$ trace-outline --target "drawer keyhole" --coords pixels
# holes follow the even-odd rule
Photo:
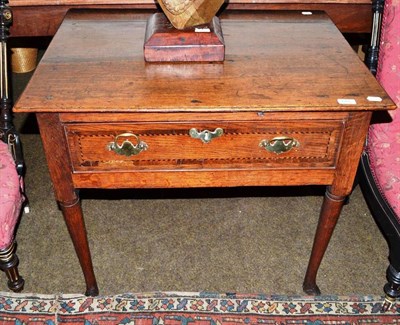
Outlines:
[[[189,130],[189,134],[192,138],[199,139],[204,143],[208,143],[214,138],[215,138],[219,137],[223,135],[223,129],[221,128],[217,128],[213,131],[205,130],[199,132],[197,129],[193,128]]]

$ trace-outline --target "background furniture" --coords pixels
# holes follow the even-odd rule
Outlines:
[[[148,11],[152,12],[156,9],[155,0],[40,0],[10,0],[10,4],[13,8],[15,20],[12,30],[12,36],[51,36],[55,33],[67,11],[70,9],[85,8],[110,9],[141,9],[142,12]],[[322,10],[326,12],[342,32],[347,33],[370,33],[372,24],[372,4],[371,0],[285,0],[228,0],[225,9],[252,10]]]
[[[389,256],[390,264],[387,270],[388,283],[384,287],[386,298],[385,309],[389,308],[395,299],[400,296],[400,155],[400,113],[398,109],[390,112],[390,116],[376,115],[377,121],[370,128],[366,146],[362,156],[360,167],[360,183],[366,199],[372,211],[373,215],[389,244]],[[400,108],[400,68],[399,64],[400,50],[400,16],[398,12],[400,5],[398,1],[386,0],[384,11],[377,79],[395,102]]]
[[[0,36],[1,40],[0,59],[0,131],[0,267],[6,274],[9,280],[8,285],[10,289],[17,292],[22,290],[25,281],[19,276],[18,269],[18,258],[15,253],[16,247],[14,236],[15,227],[21,213],[21,208],[24,200],[22,180],[23,168],[22,152],[20,145],[19,137],[13,125],[12,121],[11,100],[9,96],[7,48],[7,42],[9,30],[12,20],[12,12],[4,1],[0,1]]]
[[[370,37],[370,42],[366,52],[365,61],[367,66],[374,75],[376,74],[379,52],[379,46],[381,30],[381,23],[382,19],[383,7],[385,0],[373,0],[372,5],[372,10],[373,14],[372,19],[372,27]]]
[[[316,275],[346,197],[351,191],[372,111],[391,109],[394,105],[327,16],[321,12],[306,16],[300,12],[257,13],[250,16],[228,12],[221,21],[227,50],[224,63],[198,64],[143,64],[143,37],[147,21],[135,18],[136,12],[89,12],[71,12],[63,22],[24,92],[15,107],[15,111],[36,113],[56,197],[65,219],[85,276],[87,295],[98,294],[77,188],[164,188],[311,185],[328,185],[304,284],[304,291],[317,295]],[[369,96],[380,97],[381,101],[371,101]]]

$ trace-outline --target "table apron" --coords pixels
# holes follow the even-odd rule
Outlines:
[[[102,188],[106,189],[123,188],[182,188],[205,187],[228,187],[251,186],[278,186],[283,185],[287,186],[310,185],[330,185],[333,181],[335,172],[334,168],[318,169],[278,169],[277,168],[264,170],[245,170],[241,169],[223,170],[193,170],[149,171],[129,172],[73,173],[72,177],[75,188]]]

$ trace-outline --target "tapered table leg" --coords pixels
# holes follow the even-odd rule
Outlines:
[[[311,295],[318,295],[321,293],[316,283],[316,276],[323,257],[326,250],[335,227],[346,197],[344,196],[336,196],[330,192],[330,188],[327,188],[320,214],[319,220],[315,236],[312,250],[308,266],[303,285],[304,292]]]
[[[68,147],[63,126],[59,119],[59,114],[42,113],[37,115],[37,118],[51,178],[54,188],[56,198],[62,211],[66,223],[82,269],[86,283],[86,295],[91,296],[98,295],[99,290],[97,285],[93,268],[83,215],[78,194],[74,186],[72,178],[72,166],[69,158]]]
[[[93,268],[90,251],[87,238],[86,230],[79,198],[78,198],[73,202],[59,202],[59,205],[63,213],[68,230],[71,238],[83,272],[86,284],[86,289],[85,296],[97,296],[99,292]]]

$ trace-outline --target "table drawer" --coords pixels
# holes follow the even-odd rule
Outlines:
[[[330,168],[334,167],[343,129],[342,121],[292,121],[271,122],[257,121],[192,122],[154,123],[88,123],[66,124],[65,128],[73,167],[75,171],[135,170],[142,169],[147,170],[223,168],[244,168],[251,169],[305,167],[323,167]]]

